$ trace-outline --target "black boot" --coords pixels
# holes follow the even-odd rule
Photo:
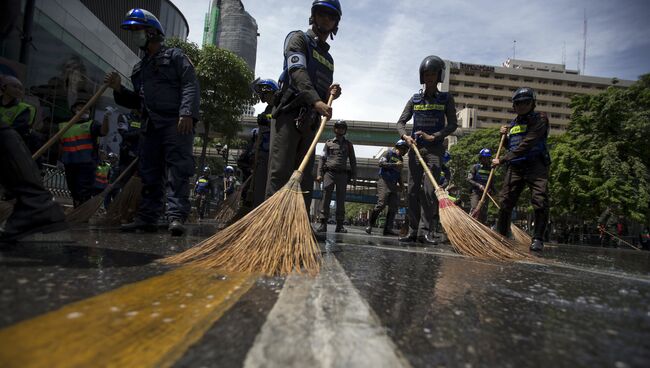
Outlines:
[[[544,235],[546,228],[548,220],[548,213],[546,209],[536,209],[534,212],[535,223],[533,237],[535,239],[540,239],[540,240],[544,239]]]
[[[327,220],[321,220],[321,222],[319,226],[316,230],[317,233],[323,233],[327,232]]]
[[[335,231],[337,233],[346,233],[348,232],[347,229],[345,229],[342,222],[337,222],[337,223]]]
[[[435,238],[432,232],[428,232],[423,236],[418,237],[418,241],[421,243],[429,245],[437,245],[438,243],[435,239]]]
[[[168,227],[168,230],[171,235],[176,237],[184,235],[186,231],[183,221],[177,219],[173,219],[170,223]]]
[[[538,252],[542,252],[544,247],[543,241],[539,239],[533,239],[533,240],[530,246],[530,251]]]
[[[408,234],[405,236],[398,239],[399,242],[408,242],[406,243],[415,242],[418,240],[417,237],[417,230],[410,229]]]

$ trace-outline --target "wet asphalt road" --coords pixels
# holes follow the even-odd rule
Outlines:
[[[348,366],[479,367],[538,367],[543,366],[650,367],[650,253],[629,250],[556,245],[548,246],[542,257],[553,262],[504,263],[474,260],[454,254],[447,244],[430,248],[400,246],[395,239],[367,235],[357,228],[345,235],[329,233],[322,245],[325,251],[322,273],[316,278],[298,276],[268,278],[219,276],[228,290],[220,300],[219,285],[207,298],[214,301],[205,305],[209,312],[185,322],[187,329],[176,328],[180,316],[191,314],[200,290],[188,292],[180,303],[166,294],[166,298],[185,309],[155,310],[151,318],[160,316],[172,328],[160,334],[140,335],[148,328],[135,319],[124,326],[132,345],[152,343],[157,354],[115,352],[110,349],[129,350],[111,342],[111,336],[116,333],[115,322],[94,311],[80,312],[99,298],[117,312],[122,302],[135,312],[134,304],[149,304],[150,281],[161,277],[163,288],[174,283],[173,268],[155,263],[158,258],[189,248],[215,231],[211,225],[193,226],[190,237],[172,238],[165,234],[121,234],[113,230],[74,230],[71,242],[34,243],[2,248],[0,260],[0,366],[37,366],[44,361],[27,358],[18,361],[16,357],[32,355],[34,349],[43,350],[43,357],[60,356],[60,365],[73,365],[68,358],[82,351],[97,366],[114,363],[111,359],[124,355],[123,366],[226,367]],[[104,328],[100,335],[108,342],[86,346],[84,342],[60,343],[61,337],[23,344],[22,340],[44,333],[40,330],[60,329],[58,336],[72,335],[87,327],[91,335]],[[86,313],[93,323],[67,324],[62,318],[74,319]],[[207,280],[191,280],[178,284],[182,293]],[[112,304],[112,294],[122,292]],[[179,341],[166,341],[175,334]],[[56,315],[64,309],[64,318]],[[167,340],[157,342],[162,334]]]

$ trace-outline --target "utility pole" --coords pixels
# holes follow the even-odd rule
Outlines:
[[[584,20],[583,35],[583,39],[584,45],[583,43],[582,63],[582,71],[583,75],[586,71],[586,67],[587,49],[587,24],[586,7],[584,10]]]

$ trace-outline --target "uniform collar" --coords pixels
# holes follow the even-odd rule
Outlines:
[[[310,38],[317,41],[318,46],[326,51],[329,51],[330,47],[330,46],[326,41],[322,40],[321,41],[312,29],[309,29],[306,33]]]

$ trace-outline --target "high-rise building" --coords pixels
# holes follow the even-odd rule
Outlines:
[[[629,87],[635,81],[581,75],[575,70],[567,69],[564,65],[509,59],[500,66],[478,65],[452,61],[447,61],[446,75],[442,90],[451,92],[454,96],[459,120],[459,127],[467,128],[497,127],[509,123],[515,114],[512,109],[511,96],[517,88],[525,86],[533,88],[537,93],[537,111],[548,113],[552,132],[558,133],[565,130],[570,120],[571,110],[569,106],[572,96],[584,94],[596,94],[611,86],[620,87]]]
[[[241,0],[212,0],[209,11],[206,15],[205,21],[203,43],[205,45],[210,44],[231,51],[244,59],[251,70],[255,71],[257,45],[258,27],[255,20],[245,9]]]

